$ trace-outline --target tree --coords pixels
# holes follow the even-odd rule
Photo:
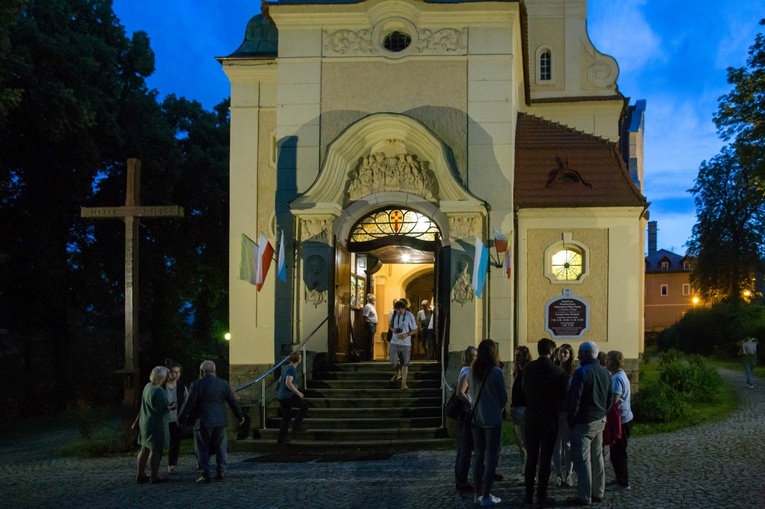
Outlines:
[[[739,302],[747,289],[754,294],[754,278],[758,274],[765,230],[765,212],[764,201],[751,167],[743,165],[732,148],[726,146],[722,152],[709,161],[703,161],[692,190],[696,206],[697,222],[693,228],[688,253],[695,258],[691,281],[706,302]]]
[[[751,165],[760,180],[765,180],[765,35],[761,33],[755,37],[755,42],[749,49],[746,66],[739,68],[728,67],[728,82],[734,86],[734,90],[719,99],[718,111],[714,118],[720,136],[727,141],[733,140],[738,157],[744,164]],[[759,24],[765,27],[765,18]]]

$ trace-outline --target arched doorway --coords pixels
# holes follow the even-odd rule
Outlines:
[[[330,346],[336,360],[341,361],[351,357],[344,352],[355,348],[364,360],[386,361],[388,354],[387,344],[384,338],[388,328],[388,320],[396,300],[406,298],[413,314],[417,315],[422,299],[435,306],[438,302],[439,276],[443,272],[438,269],[441,247],[441,233],[436,223],[426,215],[409,207],[389,206],[371,212],[357,221],[351,229],[345,247],[338,243],[335,279],[335,307],[340,313]],[[373,293],[377,297],[378,329],[374,338],[366,336],[363,325],[362,312],[368,293]],[[413,359],[438,358],[432,351],[429,356],[420,337],[413,340]],[[350,299],[344,299],[343,295],[350,295]],[[438,325],[434,322],[434,333]]]

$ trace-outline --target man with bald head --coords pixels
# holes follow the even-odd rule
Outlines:
[[[578,478],[577,496],[566,500],[569,505],[584,506],[599,502],[603,499],[605,491],[605,480],[602,447],[606,412],[612,403],[611,382],[610,372],[598,362],[599,347],[593,342],[589,341],[580,344],[578,356],[581,366],[576,370],[572,378],[569,392],[568,411],[568,420],[571,431],[571,451],[573,462]]]
[[[228,383],[216,377],[216,367],[214,362],[206,359],[200,366],[200,378],[192,384],[189,395],[178,417],[178,421],[185,424],[194,425],[195,450],[201,475],[196,482],[201,483],[210,483],[210,454],[216,454],[216,479],[223,480],[224,471],[227,461],[227,415],[225,404],[227,403],[238,419],[239,425],[244,423],[244,415]]]

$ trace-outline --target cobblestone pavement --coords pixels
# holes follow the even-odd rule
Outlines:
[[[453,451],[433,451],[396,454],[387,459],[351,462],[330,462],[276,463],[252,461],[259,456],[249,453],[231,453],[225,481],[196,486],[193,455],[182,457],[179,472],[170,483],[158,485],[135,485],[134,457],[87,460],[60,458],[49,453],[58,441],[72,439],[69,433],[58,433],[0,445],[0,504],[5,507],[64,508],[96,507],[101,508],[161,507],[334,508],[474,508],[472,496],[458,496],[453,489]],[[754,391],[745,387],[743,372],[722,371],[723,376],[742,396],[742,408],[726,420],[674,433],[634,438],[629,447],[632,490],[626,491],[608,490],[604,501],[594,506],[601,508],[765,508],[765,436],[765,384],[760,380]],[[508,478],[495,484],[494,494],[502,498],[501,507],[520,507],[523,488]],[[504,448],[500,460],[500,469],[504,474],[518,473],[519,457],[512,448]],[[564,499],[576,490],[551,487],[549,494],[559,500],[558,507],[565,507]],[[608,480],[614,479],[609,467]]]

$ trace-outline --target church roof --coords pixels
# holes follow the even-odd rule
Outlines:
[[[244,41],[237,50],[226,58],[273,58],[277,57],[278,49],[278,29],[262,14],[256,14],[248,23],[246,28]]]
[[[646,200],[630,177],[615,143],[535,116],[519,113],[516,132],[515,205],[521,208],[582,207],[623,207],[628,206],[643,207],[647,206]]]

